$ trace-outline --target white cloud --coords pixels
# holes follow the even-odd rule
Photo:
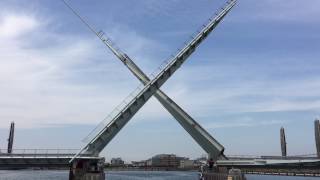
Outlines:
[[[209,117],[216,114],[252,112],[267,112],[290,111],[319,111],[320,107],[320,100],[319,102],[320,92],[316,90],[320,88],[320,79],[314,76],[310,76],[303,78],[296,77],[292,74],[291,80],[279,78],[280,77],[266,79],[262,77],[262,80],[255,75],[256,71],[261,71],[265,66],[252,68],[254,71],[247,70],[243,71],[235,65],[221,66],[207,64],[206,66],[201,65],[185,67],[175,78],[174,82],[170,82],[165,86],[166,92],[184,107],[191,110],[197,116]]]
[[[15,121],[22,128],[28,128],[52,126],[63,124],[97,124],[115,108],[140,82],[123,66],[117,60],[99,41],[96,37],[89,38],[81,36],[54,32],[50,27],[54,22],[44,23],[31,14],[20,15],[12,13],[1,17],[0,27],[16,28],[20,31],[4,36],[6,43],[0,43],[0,117],[1,127],[6,127],[10,121]],[[160,44],[137,33],[122,25],[113,24],[112,28],[106,29],[107,35],[111,37],[134,59],[138,59],[137,64],[148,67],[146,72],[153,70],[158,61],[152,58],[152,54],[160,49]],[[145,109],[144,119],[160,119],[163,111],[154,108],[158,103],[152,100]]]
[[[205,123],[204,126],[205,127],[209,129],[225,128],[244,127],[254,127],[259,126],[259,127],[263,126],[267,126],[274,125],[282,124],[286,123],[286,121],[278,120],[266,120],[268,121],[262,120],[253,120],[252,118],[246,117],[241,119],[229,121],[223,122],[217,122]]]
[[[143,1],[144,6],[148,11],[151,15],[160,15],[158,14],[169,16],[172,14],[172,11],[176,11],[179,6],[178,6],[181,2],[181,0],[173,0],[163,1],[153,0],[149,0],[147,1]]]
[[[18,124],[20,128],[27,128],[49,126],[57,124],[96,124],[104,117],[134,89],[138,83],[131,80],[128,76],[129,72],[123,67],[124,74],[119,72],[121,66],[109,53],[109,57],[103,46],[99,46],[100,41],[82,37],[62,34],[50,31],[46,24],[42,24],[39,20],[30,15],[21,16],[16,14],[11,14],[2,17],[3,21],[0,23],[0,27],[5,27],[4,32],[9,32],[2,36],[0,47],[0,123],[0,127],[6,127],[10,121],[14,121]],[[128,39],[134,39],[136,43],[142,44],[146,42],[139,39],[139,36],[133,33],[128,35]],[[19,30],[11,32],[11,28]]]
[[[25,15],[20,15],[8,14],[1,18],[0,19],[0,38],[15,38],[25,34],[31,31],[36,28],[39,24],[38,21],[36,21],[34,17]]]
[[[319,10],[320,2],[317,0],[310,0],[306,1],[296,0],[285,1],[281,0],[266,0],[262,1],[250,0],[245,1],[239,1],[238,4],[239,8],[240,16],[234,16],[234,18],[243,21],[247,21],[251,19],[258,20],[265,20],[293,22],[304,22],[313,23],[318,22],[320,14]]]
[[[1,90],[0,97],[0,117],[5,122],[16,121],[25,127],[31,127],[48,124],[97,123],[115,107],[139,83],[127,69],[119,64],[111,54],[104,55],[106,51],[93,36],[91,39],[70,35],[58,34],[48,30],[47,24],[42,23],[32,15],[24,15],[11,14],[2,17],[0,26],[3,32],[11,32],[4,36],[7,41],[1,41],[0,48],[0,86]],[[169,86],[165,86],[166,92],[183,107],[191,110],[190,116],[210,116],[214,113],[277,111],[315,110],[320,108],[320,102],[306,97],[320,96],[317,90],[319,80],[304,79],[298,82],[278,81],[271,82],[249,81],[237,81],[230,83],[234,79],[229,75],[242,74],[246,72],[237,72],[235,66],[231,65],[227,67],[213,67],[216,65],[206,65],[204,66],[184,66],[180,73],[175,74],[175,80],[169,82]],[[140,65],[145,66],[148,73],[157,62],[153,58],[155,53],[150,53],[151,49],[161,49],[165,47],[125,27],[116,25],[105,31]],[[148,120],[166,118],[169,114],[161,108],[159,103],[153,100],[144,108],[143,117]],[[32,34],[40,31],[41,41],[48,42],[45,47],[34,46],[40,38],[35,38]],[[209,84],[216,79],[227,81],[218,86]],[[110,57],[101,63],[95,61]],[[244,102],[243,99],[255,99],[249,102]],[[19,29],[12,33],[10,29]],[[303,102],[297,98],[306,98]],[[6,123],[0,123],[7,127]],[[196,89],[199,84],[200,89]]]

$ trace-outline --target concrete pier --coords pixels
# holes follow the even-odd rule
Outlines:
[[[85,159],[75,160],[71,165],[69,175],[69,180],[105,180],[104,166],[104,162],[105,162],[104,158],[102,158],[97,160],[93,159]]]
[[[246,180],[245,176],[241,171],[240,169],[230,169],[229,171],[224,173],[222,172],[209,172],[203,173],[201,178],[204,180]]]

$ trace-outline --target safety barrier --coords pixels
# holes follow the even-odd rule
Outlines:
[[[19,156],[20,157],[58,157],[63,156],[63,157],[67,156],[71,156],[75,155],[78,150],[79,149],[13,149],[11,153],[7,153],[7,150],[5,149],[0,149],[0,157],[15,157]]]

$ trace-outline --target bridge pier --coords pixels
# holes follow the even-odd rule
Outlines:
[[[69,180],[105,180],[104,165],[104,158],[100,158],[102,159],[76,159],[70,166],[69,176]]]

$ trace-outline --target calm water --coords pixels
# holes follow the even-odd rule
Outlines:
[[[165,180],[198,180],[198,174],[193,172],[107,172],[107,179],[110,180]],[[24,170],[22,171],[0,171],[0,180],[68,180],[68,171],[32,171]],[[320,178],[302,177],[297,177],[269,176],[265,176],[247,175],[247,180],[320,180]]]

